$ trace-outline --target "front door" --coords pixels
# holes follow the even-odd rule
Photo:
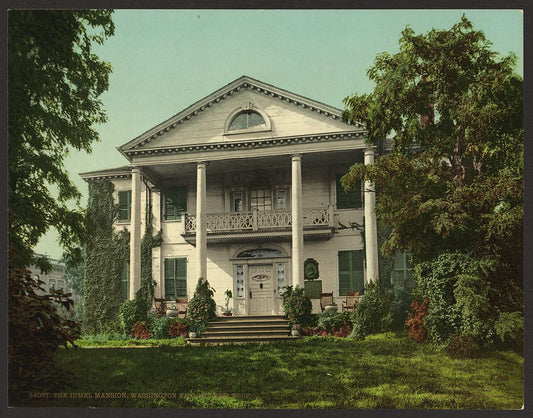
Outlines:
[[[250,264],[248,270],[249,298],[250,308],[249,315],[269,315],[273,313],[274,307],[274,297],[275,290],[273,284],[273,264],[264,264],[260,265]]]

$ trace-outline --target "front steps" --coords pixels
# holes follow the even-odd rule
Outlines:
[[[288,321],[281,316],[262,316],[228,317],[222,316],[211,322],[208,329],[202,336],[202,338],[189,339],[188,341],[193,344],[211,344],[250,343],[267,342],[291,339]]]

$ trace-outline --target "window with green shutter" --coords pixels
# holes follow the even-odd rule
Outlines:
[[[187,296],[187,258],[167,258],[165,261],[165,296],[167,300],[170,300]]]
[[[362,250],[351,250],[349,251],[339,251],[338,254],[339,288],[339,294],[342,296],[349,292],[355,292],[359,291],[362,295],[364,288],[364,276],[363,263],[364,255]]]
[[[360,182],[356,182],[354,190],[350,190],[345,192],[340,180],[343,175],[336,175],[336,189],[337,209],[347,209],[362,208],[362,200]]]
[[[125,190],[123,191],[118,191],[119,211],[119,218],[118,216],[119,221],[129,221],[131,218],[131,206],[132,194],[131,190]]]
[[[187,211],[187,187],[178,187],[174,188],[165,190],[165,220],[177,220],[181,219],[181,214]]]
[[[122,298],[125,300],[129,298],[129,262],[125,262],[121,273],[120,290]]]

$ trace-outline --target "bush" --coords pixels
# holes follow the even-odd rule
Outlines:
[[[363,338],[368,335],[390,331],[392,327],[391,314],[390,316],[391,305],[391,301],[386,291],[377,283],[372,282],[367,285],[364,295],[353,313],[353,328],[352,337],[357,338]]]
[[[59,346],[66,346],[70,343],[74,347],[74,341],[80,336],[80,323],[61,317],[57,311],[57,307],[62,306],[69,311],[73,307],[73,301],[69,298],[70,294],[65,294],[60,290],[55,290],[48,294],[44,293],[43,282],[34,280],[29,274],[29,270],[10,268],[9,273],[8,325],[9,339],[8,343],[9,373],[9,393],[10,401],[18,401],[21,397],[27,400],[27,395],[22,391],[60,389],[67,381],[67,376],[54,365],[54,356]]]
[[[471,358],[478,357],[481,353],[480,347],[473,336],[469,335],[460,334],[452,337],[446,348],[447,353],[451,356],[455,358]]]
[[[207,327],[209,322],[210,321],[216,318],[216,304],[214,298],[214,289],[212,289],[207,280],[200,278],[198,281],[194,295],[188,306],[188,319],[189,317],[191,331],[199,332]]]
[[[351,312],[336,312],[326,311],[318,314],[318,326],[324,329],[327,333],[331,333],[334,330],[339,330],[344,324],[348,324],[351,328],[353,324],[353,318]]]
[[[174,318],[169,321],[169,323],[168,332],[170,337],[187,337],[189,332],[189,327],[188,323],[186,319],[182,319]]]
[[[399,288],[394,288],[387,291],[389,300],[391,301],[389,312],[385,322],[390,324],[390,331],[403,331],[405,328],[406,322],[411,305],[413,299],[410,292],[404,288],[398,287]]]
[[[406,323],[408,330],[409,336],[414,340],[418,342],[425,342],[427,338],[427,334],[424,325],[424,317],[428,314],[429,300],[425,299],[423,303],[419,303],[418,301],[413,301],[411,305],[414,312],[409,314]]]
[[[160,317],[152,318],[149,325],[149,329],[151,333],[153,338],[158,339],[162,339],[169,338],[169,334],[170,318],[164,316]]]
[[[147,325],[141,322],[136,322],[133,327],[131,331],[131,335],[133,338],[142,339],[149,339],[153,336],[152,335],[149,331]]]
[[[313,323],[312,307],[312,303],[309,297],[304,294],[304,289],[296,285],[296,287],[288,286],[282,296],[283,298],[283,305],[285,316],[288,320],[291,327],[295,325],[307,326]]]
[[[133,300],[127,300],[120,306],[119,310],[119,314],[118,318],[122,331],[125,335],[129,335],[133,327],[136,322],[143,322],[147,320],[147,312],[144,303],[137,297]]]

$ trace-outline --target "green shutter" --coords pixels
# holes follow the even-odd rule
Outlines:
[[[131,190],[125,191],[118,191],[119,209],[119,220],[130,220],[131,214]]]
[[[339,294],[342,296],[349,292],[354,292],[358,291],[363,293],[364,287],[363,254],[363,250],[341,251],[338,254],[339,276]]]
[[[342,175],[336,175],[336,186],[337,208],[340,209],[345,209],[362,208],[362,202],[360,182],[356,182],[354,190],[350,190],[345,192],[340,180],[342,177]]]
[[[170,259],[165,259],[164,271],[165,279],[165,295],[166,299],[171,300],[180,297],[187,297],[187,258],[172,258]]]
[[[165,191],[165,220],[175,220],[180,219],[182,213],[187,211],[187,187],[179,187],[175,188],[169,189]]]
[[[120,287],[121,295],[123,299],[128,299],[129,297],[129,264],[130,263],[126,262],[123,267],[121,274],[121,278]]]

